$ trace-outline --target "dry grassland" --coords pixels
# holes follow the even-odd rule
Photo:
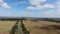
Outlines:
[[[48,21],[44,21],[38,20],[39,21],[29,20],[24,20],[23,22],[26,28],[29,30],[30,34],[60,34],[60,23],[52,22]]]
[[[12,28],[16,22],[17,21],[0,21],[0,34],[9,34]]]

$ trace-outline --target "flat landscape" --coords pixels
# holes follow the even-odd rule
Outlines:
[[[16,21],[16,20],[0,20],[0,34],[18,34],[19,33],[20,34],[21,33],[20,30],[24,32],[22,32],[23,34],[29,32],[29,34],[60,34],[60,22],[59,23],[58,22],[54,22],[54,21],[45,21],[45,20],[38,20],[38,19],[26,19],[26,20],[19,20],[19,21]],[[20,24],[17,26],[17,24]],[[15,31],[14,31],[15,30]],[[14,33],[15,32],[15,33]]]
[[[48,21],[36,20],[24,20],[23,23],[27,29],[30,33],[31,34],[60,34],[60,23],[59,23]]]
[[[12,28],[16,22],[17,21],[0,21],[0,34],[10,34],[10,32]]]

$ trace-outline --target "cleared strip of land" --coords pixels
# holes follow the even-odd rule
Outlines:
[[[60,29],[57,29],[60,27],[60,23],[59,23],[48,21],[36,20],[38,21],[34,20],[36,21],[32,20],[24,20],[23,23],[27,29],[30,33],[31,34],[60,34]],[[56,25],[56,26],[55,27],[55,25]],[[57,27],[57,28],[56,29],[56,27]]]
[[[8,21],[0,21],[0,34],[9,34],[13,26],[15,25],[16,21],[12,21],[6,20]]]

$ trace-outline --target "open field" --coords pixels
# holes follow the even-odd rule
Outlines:
[[[29,20],[24,20],[23,23],[27,29],[30,33],[31,34],[60,34],[60,23],[59,23],[48,21],[36,20],[31,20],[27,19]]]
[[[35,20],[37,19],[26,19],[22,20],[17,20],[19,21],[13,20],[0,20],[0,34],[20,34],[22,30],[22,33],[29,34],[29,33],[32,34],[60,34],[60,21],[59,23],[51,21],[41,20],[37,20],[39,19]],[[15,30],[16,30],[16,31],[15,32]],[[20,30],[21,30],[21,31],[20,32]]]
[[[9,21],[0,21],[0,34],[9,34],[13,26],[15,25],[16,21],[11,21],[7,20]]]

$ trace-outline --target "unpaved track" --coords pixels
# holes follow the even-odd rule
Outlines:
[[[29,30],[30,34],[60,34],[60,30],[56,29],[58,30],[54,29],[55,30],[50,30],[48,29],[49,30],[40,29],[41,26],[54,25],[60,25],[60,23],[52,22],[48,21],[44,21],[38,20],[40,21],[35,21],[35,22],[31,20],[24,20],[23,22],[26,28]]]

